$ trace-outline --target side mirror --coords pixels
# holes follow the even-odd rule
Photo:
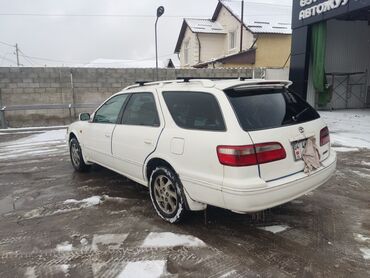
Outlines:
[[[88,113],[80,113],[79,116],[79,120],[82,121],[89,121],[90,119],[90,114]]]

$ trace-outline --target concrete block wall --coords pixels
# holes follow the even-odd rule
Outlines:
[[[144,69],[140,68],[124,69],[92,68],[52,68],[0,67],[0,106],[29,105],[52,104],[97,104],[102,102],[108,97],[126,87],[133,84],[137,81],[150,81],[155,80],[155,69]],[[50,125],[62,125],[70,123],[69,113],[68,109],[51,109],[47,110],[39,110],[9,111],[5,112],[5,118],[9,127],[45,126]],[[220,78],[225,77],[253,77],[253,69],[159,69],[159,80],[175,79],[179,77],[196,77],[209,78],[216,77]],[[264,77],[264,69],[255,69],[254,78]],[[76,109],[76,117],[81,110],[91,112],[92,109]]]

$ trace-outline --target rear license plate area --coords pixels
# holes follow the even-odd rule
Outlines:
[[[303,154],[304,149],[305,149],[307,141],[307,139],[305,139],[301,140],[295,141],[291,143],[292,145],[293,152],[295,161],[302,160]]]

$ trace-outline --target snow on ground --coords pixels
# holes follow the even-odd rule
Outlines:
[[[70,199],[64,201],[63,204],[81,204],[81,207],[85,208],[88,207],[94,206],[100,204],[102,201],[102,197],[100,196],[93,196],[88,198],[80,200]]]
[[[236,270],[232,270],[226,273],[219,277],[222,278],[232,277],[236,276]]]
[[[345,147],[331,147],[337,152],[355,152],[359,151],[359,148]]]
[[[47,277],[69,277],[70,275],[69,271],[70,267],[70,265],[66,264],[62,264],[58,265],[54,265],[45,267],[44,270],[41,266],[41,272],[45,272],[42,274],[46,274]],[[30,267],[27,267],[25,272],[24,275],[25,278],[29,278],[44,277],[44,275],[40,275],[39,271],[40,269],[39,267],[38,269],[34,266]]]
[[[51,130],[33,135],[13,141],[0,143],[0,160],[13,159],[28,156],[42,156],[60,154],[65,153],[66,149],[65,136],[66,138],[66,132],[65,128],[60,130]]]
[[[166,269],[167,265],[166,261],[162,260],[153,260],[151,261],[145,261],[129,262],[125,267],[121,273],[116,277],[119,278],[132,278],[130,277],[137,278],[137,277],[144,278],[152,278],[161,277],[167,273]]]
[[[52,130],[44,132],[40,134],[36,134],[36,135],[20,139],[14,141],[11,143],[19,144],[23,144],[21,145],[28,144],[41,143],[53,141],[65,141],[66,133],[66,129],[61,129],[57,130]]]
[[[347,109],[349,110],[325,111],[321,111],[319,112],[324,121],[328,124],[329,129],[331,133],[330,135],[332,144],[345,147],[360,148],[366,148],[370,149],[370,109],[357,110]],[[339,151],[343,151],[343,149],[339,149]]]
[[[282,232],[286,230],[291,227],[284,225],[271,225],[273,226],[259,227],[257,228],[263,230],[276,234],[277,233],[278,233]]]
[[[95,234],[93,237],[92,244],[91,246],[92,250],[97,250],[99,249],[99,245],[103,245],[104,246],[109,248],[107,249],[118,249],[126,239],[128,235],[130,234],[126,233],[124,234],[105,234],[99,235]]]
[[[367,260],[370,260],[370,248],[360,248],[360,250],[362,253],[363,258]]]
[[[155,233],[157,232],[151,232],[145,239],[141,246],[142,247],[172,247],[177,246],[200,247],[204,247],[207,245],[201,240],[193,236],[188,235],[176,234],[169,232]]]
[[[364,242],[369,241],[370,243],[370,237],[365,236],[361,234],[354,234],[355,240],[360,242]]]
[[[360,171],[354,170],[352,170],[352,172],[361,177],[366,179],[370,179],[370,174],[367,174]]]
[[[72,251],[73,249],[72,243],[71,245],[67,240],[66,242],[65,242],[58,244],[57,243],[56,250],[60,252],[65,252]]]

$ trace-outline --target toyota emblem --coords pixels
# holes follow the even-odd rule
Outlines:
[[[303,127],[299,127],[299,132],[303,134],[304,132],[304,128]]]

